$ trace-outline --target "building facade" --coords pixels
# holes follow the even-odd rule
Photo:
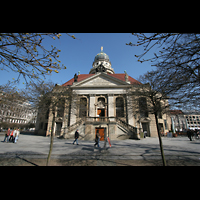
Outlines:
[[[198,111],[196,111],[192,110],[194,111],[189,111],[183,110],[184,115],[186,122],[188,130],[189,129],[193,129],[191,130],[199,129],[200,131],[200,112]]]
[[[82,74],[76,75],[70,80],[60,86],[55,86],[54,90],[63,90],[62,94],[67,90],[71,90],[72,94],[70,98],[66,98],[63,94],[62,102],[63,100],[63,108],[56,108],[54,112],[55,116],[55,123],[54,130],[51,130],[53,118],[53,115],[51,110],[45,115],[39,113],[36,125],[36,133],[48,136],[53,131],[58,136],[62,136],[65,138],[72,138],[76,129],[79,129],[81,137],[86,140],[94,140],[97,129],[101,136],[102,141],[107,135],[112,139],[125,139],[129,138],[140,139],[140,132],[146,132],[146,135],[150,137],[157,137],[157,130],[154,115],[148,113],[148,111],[144,114],[135,109],[134,105],[137,104],[139,109],[139,100],[145,101],[139,97],[133,102],[129,91],[141,85],[141,83],[130,76],[126,73],[116,74],[113,69],[108,55],[104,53],[102,48],[100,53],[95,56],[92,66],[88,74]],[[167,115],[165,114],[159,117],[159,126],[161,131],[168,132],[171,126],[171,122]]]
[[[28,101],[15,100],[15,98],[14,96],[12,101],[4,98],[5,94],[4,92],[1,92],[1,97],[0,95],[1,100],[0,109],[0,128],[6,128],[4,127],[6,123],[6,127],[7,126],[14,124],[17,126],[31,124],[36,124],[37,112],[36,110],[31,107],[30,103],[26,102]]]
[[[188,129],[194,130],[196,129],[200,129],[200,113],[199,111],[185,110],[172,110],[170,111],[171,115],[172,127],[173,132],[180,131],[186,131]]]
[[[180,110],[170,110],[171,118],[172,126],[172,130],[174,134],[177,131],[184,131],[186,130],[188,126],[187,125],[186,119],[183,112]]]

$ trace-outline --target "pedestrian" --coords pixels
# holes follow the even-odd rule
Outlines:
[[[3,142],[5,142],[5,141],[7,137],[7,144],[9,141],[10,129],[9,127],[5,135],[5,137]]]
[[[9,140],[9,141],[14,143],[14,135],[13,135],[15,130],[12,130],[11,133]]]
[[[100,138],[99,130],[97,130],[95,139],[95,143],[94,146],[96,146],[97,145],[99,149],[100,145],[99,147],[99,143],[101,136]]]
[[[73,143],[73,146],[76,141],[77,145],[79,145],[78,142],[79,135],[78,128],[75,133],[75,139]]]
[[[18,128],[17,131],[16,129],[14,133],[15,135],[15,145],[18,140],[20,132]]]
[[[191,130],[189,128],[187,131],[187,135],[190,140],[191,142],[192,140],[192,134],[193,134]]]

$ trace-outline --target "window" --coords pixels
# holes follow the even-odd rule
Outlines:
[[[87,99],[85,98],[81,98],[80,101],[79,116],[80,117],[86,117],[87,115]]]
[[[117,99],[116,97],[116,117],[124,117],[124,101],[122,97],[118,97]]]
[[[59,101],[57,107],[57,117],[63,117],[64,113],[65,100],[63,99],[59,99]]]
[[[165,130],[167,130],[168,129],[167,124],[167,120],[164,120]]]
[[[148,115],[147,102],[145,97],[140,97],[139,100],[139,104],[140,116],[143,117],[148,117]]]
[[[48,119],[49,117],[49,109],[48,109],[45,116],[45,119]]]
[[[159,119],[162,119],[162,114],[161,109],[162,111],[161,107],[161,103],[159,102],[157,102],[157,114]]]

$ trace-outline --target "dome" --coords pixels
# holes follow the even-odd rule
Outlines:
[[[105,53],[102,51],[96,55],[94,61],[94,62],[100,60],[104,60],[109,61],[109,56]]]
[[[94,61],[92,65],[93,67],[90,71],[89,73],[92,74],[99,72],[104,72],[112,74],[114,73],[114,71],[111,67],[111,63],[109,59],[109,56],[105,53],[103,51],[103,47],[101,47],[101,52],[96,55],[94,59]]]
[[[103,51],[103,47],[101,47],[101,52],[96,55],[94,61],[94,62],[100,60],[104,60],[109,61],[109,56],[105,53]]]

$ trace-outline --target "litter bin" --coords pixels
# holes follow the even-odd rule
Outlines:
[[[168,138],[172,138],[172,132],[168,132],[167,135]]]
[[[140,138],[144,138],[144,132],[140,132]]]

